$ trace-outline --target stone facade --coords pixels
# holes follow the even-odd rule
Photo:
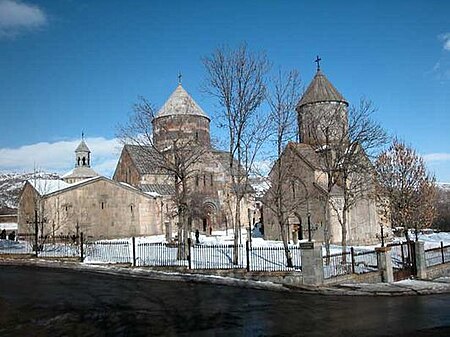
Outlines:
[[[24,233],[34,232],[35,207],[38,209],[39,222],[43,222],[43,227],[40,226],[40,234],[46,235],[73,234],[84,232],[86,237],[103,238],[111,238],[128,237],[138,235],[151,235],[164,233],[161,222],[161,204],[162,198],[153,197],[133,188],[104,177],[99,177],[74,184],[61,184],[61,188],[46,193],[39,191],[46,181],[41,180],[33,182],[27,182],[23,188],[19,204],[18,222],[19,232]]]

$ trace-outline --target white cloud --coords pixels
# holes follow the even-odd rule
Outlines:
[[[449,51],[450,51],[450,32],[447,33],[441,34],[440,33],[439,37],[442,42],[443,40],[443,49]]]
[[[425,161],[430,162],[435,162],[450,161],[450,153],[432,153],[428,154],[425,154],[423,157]]]
[[[44,142],[29,145],[25,145],[18,148],[0,148],[0,171],[14,171],[29,172],[33,171],[34,167],[49,172],[54,172],[62,174],[67,172],[73,168],[75,163],[75,156],[74,151],[81,140],[77,139],[78,140],[62,141],[52,143]],[[111,176],[114,171],[121,149],[121,145],[117,139],[106,139],[102,137],[85,138],[86,142],[91,151],[92,158],[91,163],[92,168],[100,174],[107,176]]]
[[[34,5],[26,4],[20,1],[8,0],[0,0],[0,37],[13,37],[23,32],[39,28],[43,26],[47,23],[47,16],[38,6]]]

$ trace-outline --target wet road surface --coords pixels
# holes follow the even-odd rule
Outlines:
[[[333,297],[237,288],[223,286],[137,279],[86,272],[32,267],[0,266],[0,336],[391,336],[450,336],[450,295],[415,296],[407,297]]]

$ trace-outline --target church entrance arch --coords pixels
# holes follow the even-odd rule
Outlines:
[[[297,219],[297,224],[296,222],[297,228],[297,230],[298,240],[303,240],[303,235],[302,220],[301,216],[296,211],[294,214]]]
[[[211,201],[207,201],[203,203],[203,215],[202,219],[203,225],[203,231],[210,235],[212,232],[213,227],[215,227],[216,223],[217,213],[218,209],[215,203]]]

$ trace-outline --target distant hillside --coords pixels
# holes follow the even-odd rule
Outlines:
[[[0,173],[0,214],[8,214],[13,212],[17,207],[18,199],[21,189],[25,182],[27,180],[35,178],[56,179],[60,178],[57,174],[41,172],[35,173]]]

